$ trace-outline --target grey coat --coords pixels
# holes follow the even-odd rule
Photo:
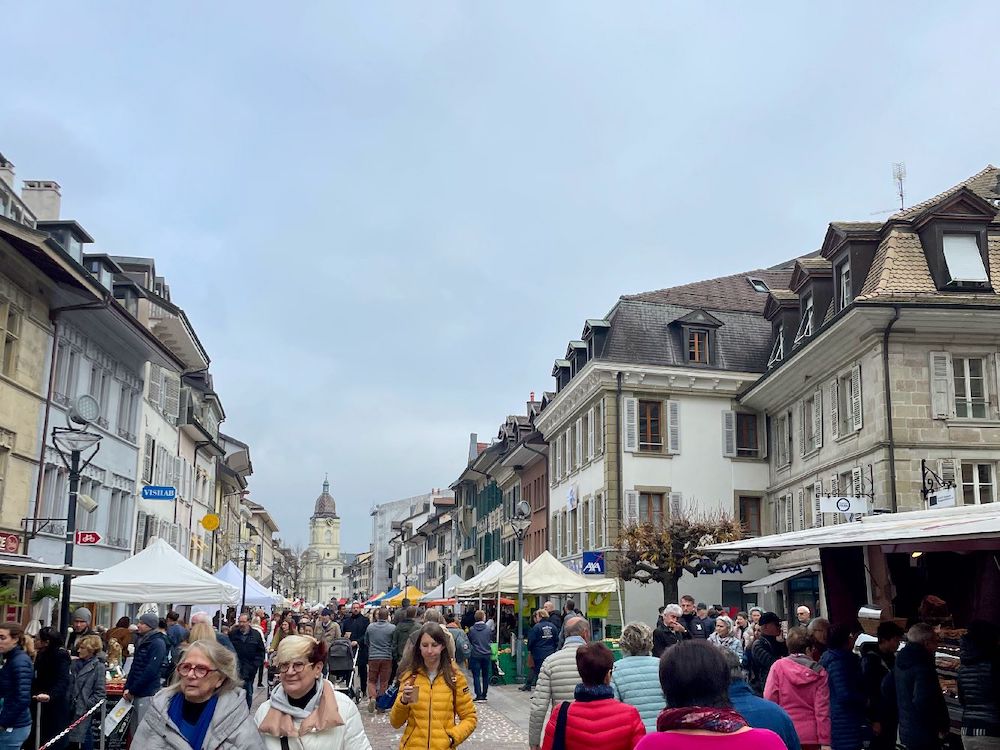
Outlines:
[[[244,691],[240,687],[220,693],[202,750],[265,750],[264,743],[248,710]],[[133,739],[132,747],[162,750],[191,750],[190,746],[168,715],[169,704],[176,690],[163,689],[153,696],[151,704]]]
[[[581,681],[576,662],[576,650],[585,643],[581,638],[575,637],[559,650],[546,658],[541,667],[535,689],[531,696],[531,705],[529,719],[529,746],[541,746],[545,719],[550,707],[554,707],[564,701],[573,701],[576,687]]]
[[[71,717],[74,721],[98,703],[104,701],[106,696],[106,668],[104,662],[97,656],[84,663],[79,659],[71,665],[70,676],[70,705]],[[100,720],[100,710],[90,716],[90,718],[73,729],[68,736],[69,742],[83,742],[86,736],[90,733],[95,717]]]

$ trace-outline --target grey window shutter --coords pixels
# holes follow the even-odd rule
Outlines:
[[[575,433],[575,468],[580,468],[583,463],[583,449],[584,445],[583,424],[582,416],[576,420]]]
[[[953,458],[940,459],[939,466],[939,475],[942,482],[946,485],[957,485],[957,478],[959,474],[959,469],[960,465],[959,461]],[[956,504],[961,504],[961,500],[956,497]]]
[[[634,452],[638,450],[638,400],[634,398],[624,398],[624,412],[623,427],[625,434],[624,446],[626,451]]]
[[[676,400],[670,400],[666,402],[668,418],[668,452],[672,454],[679,454],[681,450],[680,419],[680,402]]]
[[[823,517],[821,509],[822,485],[822,481],[819,478],[813,486],[813,527],[823,527]]]
[[[592,496],[587,500],[588,516],[588,542],[591,549],[595,549],[598,547],[596,537],[597,514],[596,512],[597,496]]]
[[[671,492],[669,495],[669,512],[671,518],[680,517],[683,513],[683,496],[681,492]]]
[[[932,414],[934,419],[946,419],[954,416],[954,410],[952,357],[949,352],[932,351],[929,355],[930,361],[930,379]]]
[[[639,517],[639,492],[632,490],[626,490],[624,494],[625,500],[625,505],[623,513],[623,517],[625,525],[638,523]]]
[[[561,479],[563,475],[562,466],[563,453],[562,448],[562,444],[564,440],[564,435],[559,435],[556,439],[554,444],[555,454],[555,479]]]
[[[175,373],[164,373],[163,390],[164,388],[163,409],[163,413],[166,419],[175,424],[178,422],[180,403],[180,379]]]
[[[806,506],[805,492],[804,488],[799,488],[797,491],[798,517],[799,523],[798,529],[801,530],[806,528],[806,514],[805,510]]]
[[[823,444],[823,422],[822,418],[823,408],[823,388],[817,388],[814,393],[813,408],[813,413],[811,416],[813,423],[814,448],[817,449],[821,448]]]
[[[851,490],[854,497],[860,497],[864,494],[863,479],[863,469],[860,467],[852,467],[852,486]]]
[[[722,421],[723,455],[726,457],[734,457],[737,455],[736,434],[736,412],[730,410],[722,411]]]
[[[858,432],[862,427],[863,423],[862,406],[862,393],[861,370],[860,365],[855,365],[852,369],[851,373],[852,393],[852,402],[851,406],[852,410],[853,429]]]
[[[793,495],[789,493],[785,498],[785,531],[791,531],[794,527],[793,522],[794,516],[793,499]]]
[[[599,420],[598,424],[599,426],[596,441],[597,439],[599,453],[603,455],[605,451],[605,402],[603,396],[599,403]]]
[[[839,436],[840,424],[839,405],[839,379],[835,377],[830,386],[831,402],[830,406],[831,420],[831,436],[835,441]]]
[[[595,430],[596,426],[595,422],[598,409],[594,407],[588,411],[587,424],[587,446],[586,455],[588,460],[592,459],[595,455]]]
[[[806,419],[812,420],[812,413],[806,414],[806,403],[804,400],[799,402],[799,409],[798,409],[800,417],[799,422],[799,428],[798,432],[799,440],[800,455],[804,456],[812,446],[806,446],[805,432],[804,427],[806,423]]]
[[[143,471],[142,480],[145,482],[152,482],[153,478],[153,467],[155,444],[154,440],[148,433],[145,437],[143,464]]]

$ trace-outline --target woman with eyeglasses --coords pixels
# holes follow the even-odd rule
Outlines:
[[[290,634],[280,641],[275,657],[280,683],[273,691],[270,698],[258,708],[255,719],[267,750],[371,750],[358,709],[352,700],[343,693],[336,690],[322,675],[327,656],[327,644],[312,637]]]
[[[162,750],[263,750],[264,746],[251,721],[234,654],[215,641],[199,640],[192,643],[183,651],[174,683],[156,694],[133,739],[132,747]]]

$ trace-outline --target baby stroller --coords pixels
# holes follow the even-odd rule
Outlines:
[[[329,678],[335,689],[345,693],[357,704],[360,694],[354,689],[354,682],[358,653],[353,648],[350,640],[346,638],[333,639],[330,645],[327,660]]]

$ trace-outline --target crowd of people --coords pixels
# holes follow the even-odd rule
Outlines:
[[[288,737],[304,750],[370,750],[358,702],[402,731],[401,748],[454,748],[466,740],[478,726],[475,703],[488,701],[498,623],[483,610],[467,610],[463,616],[406,602],[392,613],[383,607],[366,614],[360,602],[304,613],[249,610],[228,618],[195,612],[186,624],[177,612],[141,614],[135,623],[123,617],[110,630],[93,626],[90,609],[76,610],[65,645],[58,631],[46,627],[30,638],[18,624],[0,624],[0,750],[38,749],[35,735],[52,748],[92,748],[92,707],[105,700],[106,674],[125,676],[122,697],[132,706],[131,729],[135,746],[188,750],[227,748],[289,749]],[[687,596],[662,608],[654,628],[642,622],[626,623],[619,640],[622,659],[593,637],[592,625],[569,600],[560,611],[549,601],[533,613],[526,639],[531,673],[521,690],[531,691],[527,739],[532,750],[618,749],[851,750],[941,750],[951,724],[934,663],[939,633],[932,623],[916,622],[905,632],[891,620],[878,624],[877,637],[856,648],[862,630],[858,621],[832,624],[800,605],[789,627],[776,614],[753,608],[732,618]],[[974,622],[962,638],[957,687],[963,709],[961,741],[967,750],[1000,747],[1000,630],[990,622]],[[267,699],[251,714],[255,689],[267,686]]]

